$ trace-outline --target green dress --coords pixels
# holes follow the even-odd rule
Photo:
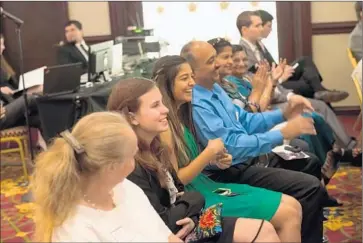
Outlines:
[[[238,217],[271,220],[280,205],[282,193],[278,192],[272,191],[243,184],[219,183],[212,180],[201,172],[199,175],[194,178],[192,182],[185,186],[185,191],[198,191],[205,197],[206,203],[206,208],[217,203],[223,203],[223,208],[222,215],[226,217]],[[186,126],[184,129],[184,137],[189,149],[189,159],[194,160],[199,154],[197,145],[193,135]],[[240,194],[239,195],[231,197],[216,194],[213,191],[219,188],[226,188],[231,189],[232,193]]]

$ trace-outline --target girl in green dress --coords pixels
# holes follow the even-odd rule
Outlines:
[[[222,201],[224,206],[223,213],[226,216],[234,216],[263,219],[268,220],[273,224],[281,240],[284,241],[296,242],[301,240],[300,230],[301,226],[301,205],[293,198],[287,195],[272,191],[247,185],[215,182],[201,172],[208,166],[216,166],[222,169],[230,168],[232,157],[225,149],[221,139],[210,140],[207,147],[201,152],[199,150],[193,135],[194,131],[191,115],[190,103],[192,98],[192,89],[194,85],[193,72],[190,66],[185,59],[179,56],[164,56],[155,65],[153,74],[153,78],[156,82],[163,96],[163,102],[169,109],[168,119],[169,123],[169,129],[161,134],[161,141],[168,146],[173,166],[176,171],[179,178],[185,186],[186,190],[193,191],[197,191],[203,194],[206,200],[206,205],[211,205]],[[219,195],[216,191],[221,188],[230,192],[232,196]]]

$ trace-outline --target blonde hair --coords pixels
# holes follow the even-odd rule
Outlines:
[[[40,154],[37,160],[31,186],[35,201],[35,242],[51,242],[54,228],[59,226],[74,213],[77,204],[81,198],[82,194],[81,187],[81,178],[97,173],[100,169],[109,164],[122,162],[125,154],[131,149],[132,144],[136,144],[136,136],[128,123],[120,114],[111,112],[97,112],[86,116],[77,123],[71,133],[66,133],[60,138],[56,138],[49,150]],[[129,143],[132,139],[132,133],[135,137],[135,143]]]

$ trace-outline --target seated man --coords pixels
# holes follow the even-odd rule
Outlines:
[[[321,85],[322,78],[317,68],[311,59],[304,57],[295,61],[295,63],[299,63],[299,66],[294,70],[292,66],[287,65],[283,75],[279,81],[285,88],[292,89],[297,94],[299,94],[305,97],[318,99],[327,102],[327,103],[340,101],[348,97],[348,93],[343,91],[328,90]],[[267,38],[267,37],[271,31],[271,16],[267,12],[263,11],[264,15],[261,14],[262,10],[260,12],[244,11],[237,18],[237,28],[241,35],[241,39],[240,43],[244,48],[248,57],[249,69],[253,72],[255,66],[260,60],[265,59],[272,65],[275,61],[260,40],[261,38]],[[264,16],[264,20],[259,16]]]
[[[358,22],[353,30],[350,34],[349,39],[349,47],[351,50],[355,59],[357,60],[357,62],[363,58],[363,46],[362,48],[363,43],[362,38],[363,40],[362,31],[363,33],[362,24],[363,18],[362,9],[362,5],[363,5],[362,1],[357,1],[355,4],[355,10],[357,15],[358,21]]]
[[[71,20],[66,23],[65,28],[65,33],[66,43],[60,46],[58,52],[58,64],[66,64],[77,63],[81,62],[83,66],[85,73],[88,69],[88,50],[89,48],[85,42],[83,38],[82,24],[76,20]]]
[[[320,183],[321,169],[319,160],[312,153],[310,158],[291,161],[285,161],[270,153],[275,146],[282,144],[284,138],[289,139],[296,137],[302,134],[315,134],[312,118],[304,118],[300,114],[303,108],[312,108],[298,99],[293,99],[283,111],[279,110],[261,113],[249,113],[234,105],[228,96],[216,82],[219,77],[215,63],[216,53],[215,49],[209,43],[193,41],[183,47],[181,55],[188,60],[195,72],[195,81],[197,85],[193,89],[193,97],[192,101],[193,119],[198,139],[205,147],[210,139],[221,138],[227,150],[233,156],[232,167],[219,172],[216,168],[210,168],[209,175],[213,180],[229,183],[231,182],[251,185],[281,192],[293,196],[302,204],[303,212],[303,223],[302,234],[303,242],[319,242],[322,238],[322,206],[328,198],[326,191]],[[283,122],[285,118],[289,120],[286,126],[280,130],[274,131],[269,131],[274,125]],[[269,163],[269,167],[278,167],[272,168],[255,166],[260,161]],[[307,173],[296,172],[291,170],[303,171]]]

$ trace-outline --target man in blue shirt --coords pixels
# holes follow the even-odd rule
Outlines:
[[[327,196],[326,191],[320,183],[321,169],[319,160],[312,154],[310,158],[290,161],[285,161],[270,153],[272,148],[283,143],[283,139],[291,139],[302,134],[316,134],[312,119],[300,116],[304,109],[312,110],[311,104],[307,103],[303,100],[295,99],[291,100],[285,109],[255,114],[249,113],[239,108],[232,103],[228,96],[216,82],[219,78],[218,67],[215,63],[216,53],[214,48],[206,42],[195,41],[189,43],[182,48],[181,55],[190,63],[194,70],[196,85],[193,90],[193,98],[192,102],[193,118],[198,140],[205,146],[210,139],[219,138],[223,140],[228,151],[233,157],[233,166],[223,171],[215,169],[210,177],[214,180],[229,183],[234,182],[268,189],[281,192],[294,197],[301,203],[303,210],[302,238],[304,242],[319,242],[322,238],[322,205]],[[267,159],[271,168],[255,166],[259,155],[268,155]],[[285,120],[289,121],[283,129],[276,131],[268,131],[275,125]],[[302,171],[307,173],[296,172]]]

